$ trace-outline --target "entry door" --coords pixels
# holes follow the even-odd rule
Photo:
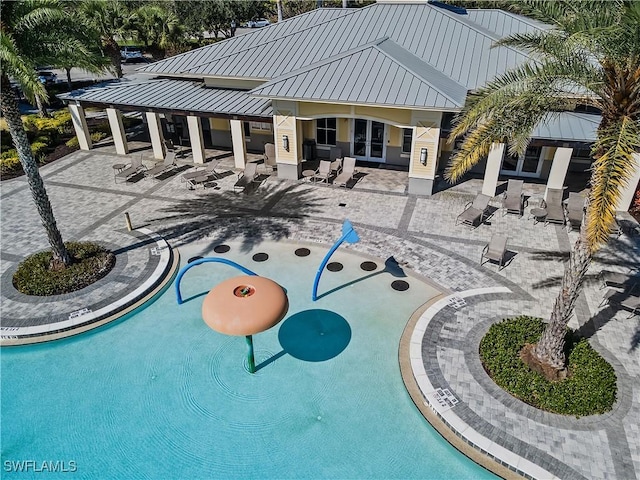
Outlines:
[[[528,147],[524,155],[519,157],[511,156],[507,154],[504,159],[502,165],[501,174],[525,177],[540,177],[543,162],[542,151],[542,147]]]
[[[352,145],[353,156],[360,160],[379,162],[385,162],[386,146],[385,140],[386,136],[386,126],[384,123],[370,120],[359,119],[355,119],[354,123]]]

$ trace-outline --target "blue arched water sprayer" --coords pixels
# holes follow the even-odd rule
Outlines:
[[[207,263],[211,262],[216,263],[222,263],[236,268],[247,275],[256,276],[258,275],[256,273],[230,260],[222,258],[212,257],[202,258],[189,263],[180,269],[177,275],[175,283],[175,288],[178,305],[183,303],[183,302],[180,290],[180,281],[184,274],[191,268],[203,263]]]
[[[348,243],[357,243],[360,239],[349,220],[345,220],[342,227],[342,237],[333,245],[324,258],[319,267],[314,280],[312,295],[312,301],[317,301],[317,291],[319,282],[323,271],[331,256],[344,241]]]

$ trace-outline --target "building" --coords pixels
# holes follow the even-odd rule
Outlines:
[[[247,151],[263,151],[265,143],[275,143],[279,177],[290,179],[300,178],[303,160],[328,157],[332,147],[361,161],[387,164],[408,170],[408,193],[431,195],[437,174],[443,170],[454,147],[445,142],[452,118],[463,106],[468,93],[530,58],[524,53],[509,47],[492,47],[498,38],[548,27],[542,23],[504,11],[488,9],[467,10],[434,2],[381,2],[359,9],[318,9],[258,30],[147,65],[139,70],[150,78],[140,82],[125,82],[73,92],[63,97],[71,110],[82,149],[92,148],[84,120],[83,106],[106,106],[118,153],[128,153],[120,115],[121,111],[144,111],[155,156],[162,159],[165,137],[190,144],[195,162],[203,162],[205,146],[232,147],[237,167],[243,168]],[[590,166],[589,150],[601,118],[596,114],[576,111],[559,114],[536,128],[529,148],[522,158],[509,157],[504,144],[496,144],[485,162],[475,170],[484,174],[483,193],[494,196],[499,175],[542,178],[550,188],[562,188],[568,172],[585,172]],[[638,169],[618,208],[625,211],[631,202],[640,174]]]

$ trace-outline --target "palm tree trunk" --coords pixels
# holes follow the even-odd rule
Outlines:
[[[530,367],[551,379],[563,378],[566,370],[566,361],[564,349],[567,325],[575,306],[576,301],[581,291],[584,278],[592,258],[592,253],[586,240],[586,222],[582,221],[579,237],[570,253],[569,261],[566,265],[559,293],[555,301],[549,322],[537,344],[529,352],[530,356],[528,360],[523,355],[523,358]]]
[[[42,118],[51,118],[51,116],[47,110],[45,105],[41,98],[38,96],[35,97],[39,115]]]
[[[122,61],[122,57],[120,52],[120,48],[117,42],[112,38],[108,37],[105,41],[105,52],[111,61],[113,73],[118,79],[123,77],[122,67],[121,65]]]
[[[64,67],[66,74],[67,83],[69,91],[72,91],[73,89],[72,81],[71,76],[71,67]]]
[[[277,0],[276,2],[277,8],[277,12],[278,22],[282,22],[283,21],[283,17],[282,0]]]
[[[33,156],[27,136],[23,126],[14,92],[10,87],[10,82],[7,74],[2,74],[1,80],[0,101],[1,111],[7,122],[11,136],[27,179],[29,187],[53,252],[53,266],[57,268],[63,268],[71,264],[71,258],[64,244],[60,233],[56,225],[56,221],[41,177],[39,173],[38,166]]]

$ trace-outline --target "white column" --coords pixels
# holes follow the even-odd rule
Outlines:
[[[621,188],[621,194],[616,209],[618,211],[628,211],[635,194],[636,189],[640,180],[640,153],[634,153],[633,157],[635,161],[634,170],[628,181],[627,185]]]
[[[565,180],[573,150],[572,148],[564,147],[558,147],[555,152],[553,159],[551,168],[548,179],[544,197],[546,201],[547,189],[562,189],[564,185]]]
[[[125,155],[128,154],[128,148],[125,131],[123,125],[121,112],[119,110],[111,108],[106,109],[114,143],[117,154]]]
[[[495,197],[499,175],[505,150],[505,143],[493,143],[492,145],[487,159],[485,172],[482,189],[482,193],[491,197]]]
[[[235,163],[235,167],[243,169],[246,163],[246,146],[244,136],[243,122],[239,120],[230,120],[233,152]]]
[[[85,116],[82,106],[78,104],[69,104],[68,107],[70,111],[73,125],[79,144],[81,150],[90,150],[92,147],[92,143]]]
[[[187,122],[193,158],[195,163],[203,164],[205,160],[206,155],[205,153],[202,129],[199,117],[193,116],[187,116]]]
[[[154,157],[156,159],[164,159],[164,139],[159,114],[152,112],[146,112],[146,116]]]

